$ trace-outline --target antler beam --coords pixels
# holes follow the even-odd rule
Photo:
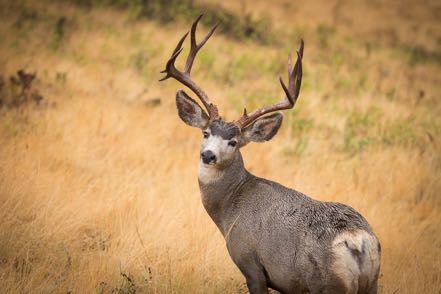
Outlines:
[[[196,33],[197,25],[203,15],[201,14],[193,23],[191,29],[191,47],[185,64],[184,71],[178,70],[175,65],[175,61],[182,51],[183,50],[182,45],[188,34],[188,32],[182,37],[178,43],[166,65],[166,68],[161,73],[167,74],[161,79],[158,81],[163,81],[171,77],[177,80],[192,90],[201,100],[208,112],[210,119],[218,117],[219,115],[217,106],[210,101],[207,94],[191,79],[190,74],[194,60],[198,52],[212,35],[217,27],[217,24],[212,28],[208,34],[204,37],[200,43],[196,43]]]

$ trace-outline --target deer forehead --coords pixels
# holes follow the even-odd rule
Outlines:
[[[217,136],[223,139],[224,140],[230,140],[239,135],[240,134],[240,130],[234,123],[230,122],[226,122],[222,120],[213,120],[206,129],[209,131],[212,136]]]
[[[226,149],[228,145],[228,141],[219,136],[210,136],[209,138],[205,140],[205,141],[202,145],[202,149],[204,150],[208,150],[212,151],[217,155],[219,155],[219,153],[223,153]]]

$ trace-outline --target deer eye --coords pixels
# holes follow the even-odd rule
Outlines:
[[[203,137],[206,138],[208,138],[210,134],[208,132],[204,131],[203,133]]]
[[[235,147],[237,145],[237,141],[233,140],[232,140],[228,142],[228,145],[232,147]]]

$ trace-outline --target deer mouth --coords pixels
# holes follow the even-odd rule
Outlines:
[[[215,162],[209,162],[207,163],[202,160],[201,161],[204,167],[209,168],[213,168],[217,166],[217,163]]]
[[[200,158],[200,163],[203,168],[210,169],[220,169],[222,168],[222,164],[216,160],[212,160],[208,161],[203,159],[204,158]]]

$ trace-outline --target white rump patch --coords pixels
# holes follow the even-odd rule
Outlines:
[[[356,293],[359,287],[365,289],[369,287],[374,282],[377,277],[380,265],[380,253],[378,249],[378,241],[376,237],[363,230],[356,230],[358,231],[344,232],[337,235],[332,244],[334,256],[333,272],[342,279],[350,293]]]

